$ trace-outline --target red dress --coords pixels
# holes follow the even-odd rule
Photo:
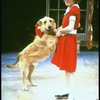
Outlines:
[[[75,34],[68,34],[65,36],[60,36],[58,40],[56,49],[53,56],[51,63],[52,63],[54,64],[60,68],[60,70],[65,70],[69,72],[75,72],[76,68],[77,60],[77,35]],[[64,15],[64,17],[62,21],[62,26],[63,28],[67,26],[68,26],[69,22],[69,17],[72,16],[76,16],[76,20],[74,28],[76,31],[78,28],[78,26],[80,22],[80,9],[76,6],[73,5],[70,9],[68,13]]]

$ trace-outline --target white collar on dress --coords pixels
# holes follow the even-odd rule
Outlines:
[[[72,7],[67,7],[67,8],[64,14],[65,15],[68,13],[71,8]],[[78,4],[74,4],[71,6],[78,6],[76,7],[80,8]]]

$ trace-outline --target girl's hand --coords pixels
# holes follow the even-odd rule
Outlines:
[[[62,32],[61,29],[59,29],[56,34],[57,37],[61,36]]]

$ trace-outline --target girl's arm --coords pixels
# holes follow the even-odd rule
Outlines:
[[[76,17],[74,16],[70,16],[69,21],[69,25],[67,27],[63,28],[61,28],[57,31],[56,36],[61,36],[62,33],[65,34],[63,33],[67,34],[67,33],[72,31],[73,29],[74,31],[75,20],[76,22]]]

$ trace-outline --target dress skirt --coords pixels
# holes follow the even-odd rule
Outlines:
[[[55,64],[58,68],[59,67],[60,70],[65,70],[69,72],[75,72],[76,68],[77,60],[77,35],[75,34],[67,34],[66,36],[62,36],[58,38],[58,40],[57,44],[56,49],[52,58],[51,63]]]

